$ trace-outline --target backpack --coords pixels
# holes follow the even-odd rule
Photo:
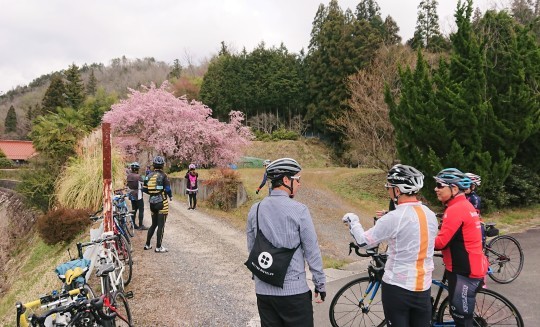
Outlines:
[[[158,211],[163,209],[164,205],[163,201],[165,197],[164,192],[164,188],[163,184],[165,176],[161,171],[155,171],[150,173],[145,181],[145,185],[147,186],[150,197],[149,201],[150,205],[150,209],[153,211]]]

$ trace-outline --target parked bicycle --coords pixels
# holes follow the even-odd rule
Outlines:
[[[495,227],[495,223],[487,223],[485,226],[485,232],[487,237],[495,237],[484,246],[484,252],[488,260],[490,267],[488,274],[490,278],[496,282],[503,284],[510,283],[518,277],[523,267],[524,261],[524,255],[521,247],[519,243],[515,238],[508,235],[499,235],[499,230]]]
[[[123,235],[128,239],[135,236],[133,218],[134,213],[133,211],[129,211],[126,199],[128,196],[124,189],[114,190],[113,203],[113,216],[117,219],[120,226],[127,235]]]
[[[368,276],[358,278],[348,283],[337,292],[330,305],[329,316],[332,326],[336,327],[351,326],[387,326],[383,310],[380,290],[384,268],[387,257],[386,253],[379,253],[377,248],[365,250],[365,253],[359,251],[359,247],[353,243],[349,244],[349,255],[354,248],[356,254],[362,257],[371,257],[372,260],[368,268]],[[505,297],[489,289],[480,289],[477,294],[474,315],[474,326],[480,327],[493,326],[524,326],[522,318],[516,307]],[[447,291],[446,279],[444,274],[442,280],[433,280],[432,295],[432,327],[449,326],[455,326],[449,311],[449,301]]]
[[[114,326],[113,322],[116,317],[117,313],[105,313],[103,310],[103,298],[90,298],[86,287],[81,287],[61,292],[54,291],[49,294],[43,295],[39,299],[23,304],[20,302],[16,302],[17,322],[17,327],[56,327],[65,326],[84,327],[101,326],[110,327]],[[35,312],[41,309],[46,311],[40,314]]]
[[[112,234],[108,232],[104,234],[102,239],[83,243],[77,243],[78,254],[81,258],[83,248],[89,246],[100,246],[100,251],[98,255],[98,268],[96,274],[100,279],[101,291],[106,313],[116,313],[115,326],[132,326],[132,318],[127,299],[132,298],[133,292],[124,292],[123,272],[127,269],[131,279],[131,271],[132,267],[131,260],[129,265],[125,266],[120,262],[116,253],[115,243],[118,239],[119,235]]]

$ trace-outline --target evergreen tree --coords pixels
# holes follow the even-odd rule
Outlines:
[[[108,95],[105,90],[101,87],[99,87],[96,92],[95,96],[91,96],[87,98],[79,110],[84,118],[85,124],[91,128],[98,127],[101,123],[104,113],[110,110],[112,105],[116,103],[118,99],[117,95],[113,93]]]
[[[395,45],[401,43],[401,37],[399,34],[399,27],[393,18],[390,15],[386,17],[386,18],[383,25],[384,29],[383,30],[383,40],[384,44],[388,46]]]
[[[51,77],[51,81],[42,101],[42,107],[44,113],[50,112],[55,113],[58,107],[65,107],[66,104],[65,99],[65,86],[61,76],[62,75],[56,74]]]
[[[369,63],[382,42],[382,32],[373,26],[373,21],[363,20],[364,15],[369,18],[370,13],[377,13],[375,2],[367,2],[360,9],[361,13],[355,16],[348,8],[344,13],[336,0],[331,0],[328,6],[320,5],[314,20],[306,62],[306,66],[308,95],[310,100],[307,109],[307,118],[311,120],[316,130],[323,132],[331,137],[337,143],[340,137],[339,133],[330,131],[328,125],[328,119],[338,115],[347,108],[348,90],[346,86],[346,78]]]
[[[66,97],[66,105],[75,109],[79,108],[83,102],[85,98],[84,86],[79,70],[78,65],[72,64],[65,73],[67,82],[66,83],[66,89],[65,93]]]
[[[438,0],[422,0],[418,7],[418,11],[417,22],[413,38],[406,42],[414,49],[418,49],[420,48],[429,50],[435,52],[443,50],[449,47],[448,43],[441,34],[439,24],[439,18],[437,12]]]
[[[96,94],[97,88],[97,80],[94,73],[94,69],[90,69],[90,73],[88,82],[86,86],[86,93],[90,96],[92,96]]]
[[[17,130],[17,117],[14,106],[12,105],[11,105],[7,113],[5,121],[5,133],[9,133],[16,132]]]
[[[173,62],[172,68],[167,77],[169,79],[179,79],[181,75],[183,69],[179,61],[179,59],[175,59]]]

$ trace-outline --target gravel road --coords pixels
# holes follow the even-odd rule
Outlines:
[[[258,318],[254,288],[250,273],[243,264],[247,257],[245,230],[238,230],[221,220],[210,216],[198,210],[187,210],[187,205],[184,197],[176,196],[170,206],[170,212],[166,224],[163,244],[170,252],[162,254],[143,250],[147,231],[136,231],[137,235],[134,239],[134,265],[133,280],[127,289],[133,291],[134,297],[130,303],[136,326],[255,326]],[[339,219],[346,212],[354,211],[346,202],[324,191],[310,189],[308,184],[303,186],[296,199],[309,207],[318,234],[322,254],[336,258],[346,258],[348,254],[348,246],[350,235]],[[145,215],[145,224],[150,225],[150,210],[146,206]],[[358,213],[367,220],[369,215]],[[154,249],[156,235],[151,242]]]

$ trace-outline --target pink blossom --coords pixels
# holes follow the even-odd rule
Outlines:
[[[230,111],[230,123],[221,122],[211,117],[212,110],[200,102],[194,100],[190,102],[184,97],[177,98],[167,90],[169,86],[168,82],[164,82],[158,89],[153,83],[142,92],[130,89],[131,93],[128,98],[113,106],[103,117],[103,122],[109,122],[118,145],[123,148],[126,153],[136,154],[146,150],[151,153],[160,154],[170,159],[178,159],[182,161],[223,167],[229,163],[236,162],[245,148],[254,137],[248,127],[241,125],[245,115],[238,111]]]

